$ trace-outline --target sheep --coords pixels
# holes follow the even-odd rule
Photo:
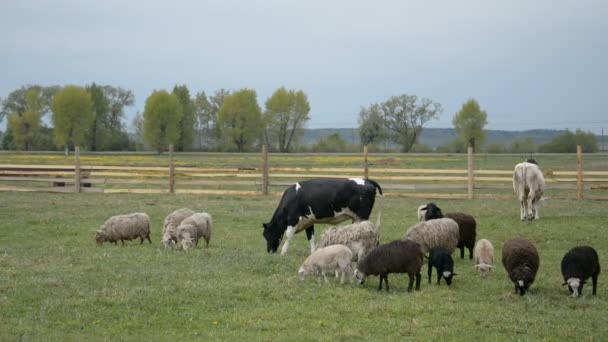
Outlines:
[[[112,216],[101,225],[99,230],[96,231],[95,240],[98,246],[107,241],[116,243],[120,240],[124,246],[124,240],[132,240],[139,237],[142,245],[145,238],[151,243],[150,234],[150,220],[147,214],[143,213],[133,213],[131,214]]]
[[[419,217],[423,211],[424,213],[424,217],[423,221],[427,221],[440,218],[450,218],[457,222],[459,229],[459,241],[457,246],[460,250],[460,255],[461,259],[464,259],[464,248],[466,247],[469,251],[469,259],[473,259],[473,250],[476,238],[476,221],[473,216],[464,213],[456,212],[443,214],[442,211],[435,203],[431,202],[424,206],[419,207],[418,211]]]
[[[458,275],[454,271],[454,263],[449,251],[444,248],[440,247],[435,247],[431,249],[429,254],[428,267],[428,280],[429,284],[431,283],[432,269],[434,266],[437,270],[437,285],[439,285],[442,277],[445,279],[447,285],[450,286],[452,281],[453,276]]]
[[[360,261],[374,248],[378,245],[378,226],[369,221],[362,221],[346,225],[336,226],[326,230],[321,237],[318,247],[324,247],[336,244],[343,244],[350,248],[353,253],[353,261]]]
[[[579,246],[573,248],[565,254],[561,262],[561,271],[563,276],[564,282],[562,286],[568,286],[569,292],[575,297],[582,293],[583,286],[588,278],[591,277],[593,287],[592,294],[596,296],[597,281],[600,271],[600,267],[598,254],[595,249],[589,246]]]
[[[370,275],[380,275],[379,292],[382,288],[382,284],[383,278],[386,285],[386,291],[389,291],[388,273],[407,273],[409,277],[408,287],[407,291],[411,293],[415,277],[416,283],[416,290],[420,290],[421,273],[420,273],[424,260],[422,248],[417,242],[410,240],[397,240],[381,245],[372,250],[366,257],[359,261],[354,273],[360,284],[364,283],[366,277]]]
[[[521,237],[517,237],[509,240],[503,244],[502,253],[502,262],[507,272],[510,279],[514,284],[515,292],[523,296],[535,279],[539,266],[539,255],[537,249],[531,241]]]
[[[485,239],[479,239],[475,245],[474,250],[474,268],[480,272],[481,276],[485,276],[493,268],[494,256],[494,248],[492,244],[489,240]]]
[[[348,278],[352,280],[352,273],[351,260],[353,257],[353,253],[346,245],[339,244],[318,248],[305,259],[298,271],[299,277],[303,282],[307,274],[314,273],[319,273],[324,279],[327,284],[328,280],[325,274],[327,272],[335,272],[337,277],[340,272],[342,274],[340,283],[343,284],[345,275],[348,274]]]
[[[544,176],[542,172],[535,161],[532,162],[523,162],[516,165],[513,174],[513,188],[518,200],[520,203],[520,220],[523,221],[527,218],[529,220],[538,219],[540,218],[539,211],[545,186]]]
[[[213,223],[211,215],[207,213],[195,213],[181,222],[177,230],[177,234],[178,242],[184,250],[188,250],[189,248],[196,247],[200,238],[204,238],[206,243],[206,247],[208,247],[211,236]]]
[[[182,208],[174,211],[167,216],[164,220],[162,234],[162,242],[166,248],[173,246],[177,241],[177,229],[180,223],[185,219],[189,217],[195,213],[195,212],[187,208]]]
[[[409,239],[415,241],[420,244],[423,250],[423,253],[427,253],[434,247],[442,247],[448,250],[451,254],[458,244],[459,238],[459,229],[458,225],[454,220],[447,218],[442,218],[429,221],[420,222],[408,229],[402,239],[402,240]]]

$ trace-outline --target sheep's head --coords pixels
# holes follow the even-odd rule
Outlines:
[[[450,286],[452,281],[452,278],[458,274],[448,271],[444,271],[442,274],[442,275],[445,280],[447,285]]]
[[[194,243],[194,239],[188,234],[187,233],[180,237],[181,239],[181,245],[183,249],[183,250],[187,250],[193,247]]]
[[[165,248],[170,248],[175,246],[175,241],[171,239],[163,239],[163,241],[162,242]]]
[[[492,265],[489,265],[485,263],[482,263],[475,265],[476,270],[480,272],[481,276],[485,276],[486,275],[490,272],[493,267]]]
[[[306,274],[304,267],[300,267],[298,271],[298,275],[300,280],[303,281],[304,281]]]
[[[582,288],[585,283],[585,282],[580,280],[580,278],[576,278],[572,277],[568,278],[566,282],[562,284],[562,286],[566,286],[567,285],[569,290],[572,294],[573,297],[576,297],[580,295],[582,291]]]
[[[431,202],[426,205],[425,221],[441,218],[443,217],[442,211],[435,203]]]
[[[357,269],[355,269],[354,274],[354,276],[361,285],[364,284],[366,276],[365,274],[361,272]]]
[[[520,279],[515,283],[516,293],[518,293],[521,295],[519,296],[524,296],[525,292],[526,292],[530,285],[530,283],[526,283],[525,281]]]
[[[102,243],[105,241],[105,237],[102,230],[98,230],[97,232],[96,230],[95,239],[96,243],[98,246],[103,244]]]

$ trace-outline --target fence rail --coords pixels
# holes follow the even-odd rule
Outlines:
[[[281,194],[286,187],[301,179],[320,177],[369,177],[379,181],[388,196],[427,198],[503,198],[512,197],[512,170],[474,170],[474,154],[469,150],[466,169],[447,169],[397,168],[375,167],[368,162],[368,153],[366,148],[362,157],[363,167],[293,167],[269,166],[267,149],[263,148],[260,167],[196,167],[175,165],[171,147],[168,166],[115,166],[81,165],[78,148],[75,152],[74,165],[38,165],[0,164],[0,191],[27,192],[90,192],[113,193],[138,193],[142,194],[157,193],[233,195],[245,196]],[[608,199],[608,171],[583,171],[582,166],[582,152],[577,152],[577,171],[544,171],[546,184],[552,197],[575,198]]]

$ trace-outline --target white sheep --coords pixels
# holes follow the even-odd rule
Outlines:
[[[195,212],[187,208],[182,208],[174,211],[167,216],[164,220],[162,234],[162,242],[166,248],[175,245],[177,242],[177,229],[181,222],[185,219],[193,215]]]
[[[95,238],[97,245],[102,245],[105,241],[112,242],[116,245],[117,241],[121,241],[124,246],[124,240],[132,240],[140,237],[140,244],[143,244],[144,239],[147,239],[151,244],[150,233],[150,220],[147,214],[143,213],[133,213],[131,214],[112,216],[101,225],[100,229],[96,231]]]
[[[332,245],[341,244],[350,248],[353,253],[353,261],[357,261],[361,260],[374,248],[378,245],[378,226],[369,221],[362,221],[346,225],[335,226],[325,231],[322,236],[317,247],[324,247]]]
[[[423,253],[428,253],[433,247],[442,247],[448,250],[451,255],[457,246],[459,241],[459,225],[452,219],[444,218],[420,222],[408,229],[401,240],[410,239],[420,244],[423,250]]]
[[[191,248],[196,247],[200,238],[204,238],[206,242],[206,247],[208,247],[211,236],[213,223],[211,215],[207,213],[195,213],[181,222],[177,230],[177,234],[178,242],[185,251]]]
[[[476,242],[473,253],[474,257],[474,268],[483,276],[490,272],[493,267],[494,259],[494,248],[492,244],[489,240],[485,239],[481,239]]]
[[[335,272],[337,277],[341,272],[341,278],[340,283],[343,284],[345,275],[348,274],[348,278],[352,280],[352,273],[351,260],[353,256],[351,251],[347,246],[338,244],[317,249],[305,259],[298,271],[299,278],[303,281],[308,274],[313,273],[319,274],[324,278],[325,282],[329,282],[325,274],[327,272]]]

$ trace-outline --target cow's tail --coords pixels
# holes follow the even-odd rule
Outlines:
[[[377,235],[379,238],[380,227],[381,223],[381,219],[383,203],[383,192],[381,187],[376,181],[369,179],[366,180],[373,185],[377,189],[380,196],[379,200],[380,202],[378,214],[376,221],[375,228],[376,226]]]

